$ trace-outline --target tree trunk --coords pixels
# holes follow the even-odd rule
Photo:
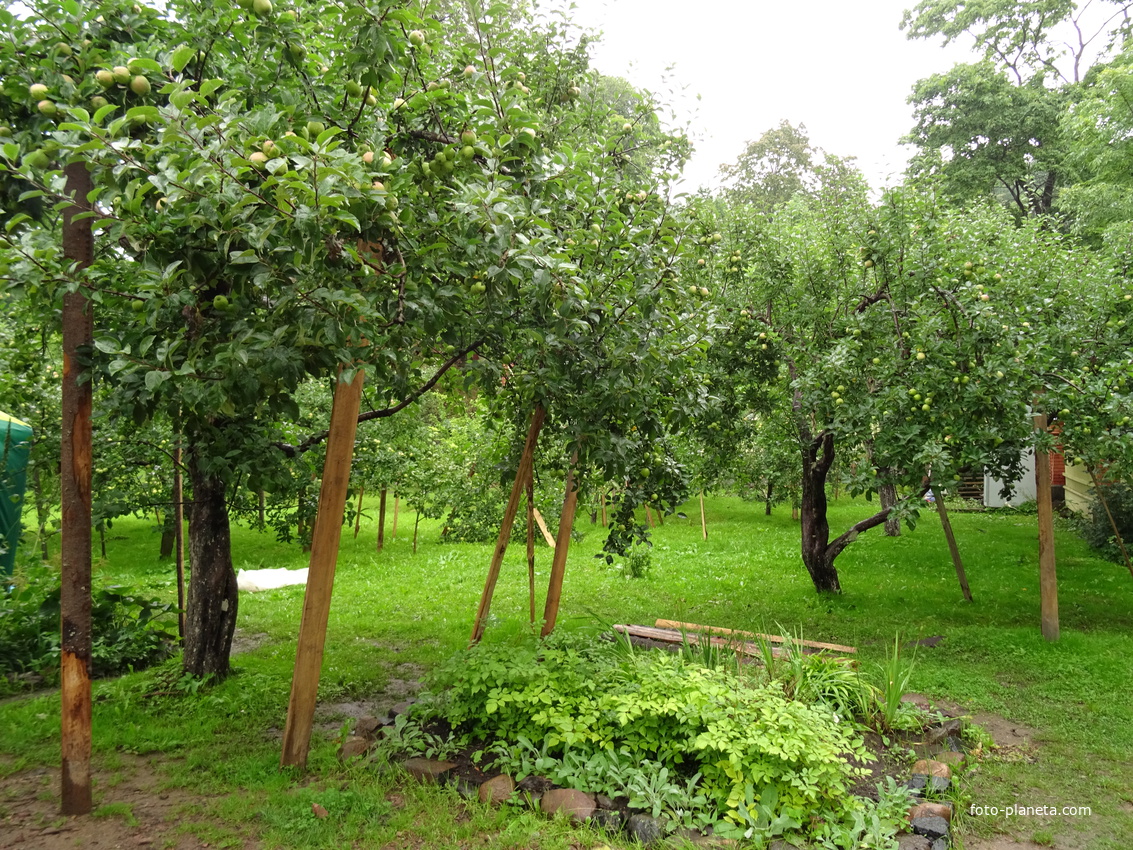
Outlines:
[[[773,484],[769,481],[767,485],[765,500],[765,516],[772,516]]]
[[[878,489],[880,503],[882,510],[890,510],[896,505],[897,499],[897,493],[896,486],[891,483],[881,485]],[[895,537],[900,536],[901,532],[899,519],[894,518],[887,518],[884,524],[884,528],[886,536]]]
[[[803,423],[800,427],[800,435],[803,467],[801,505],[801,549],[803,561],[811,577],[816,590],[821,593],[840,593],[841,589],[837,572],[829,545],[830,532],[827,514],[827,500],[825,490],[826,479],[834,457],[834,437],[827,431],[815,437]]]
[[[193,445],[189,451],[189,468],[193,497],[189,528],[189,544],[191,572],[187,603],[183,667],[186,672],[199,677],[214,675],[221,678],[229,673],[229,657],[237,615],[238,592],[231,554],[230,525],[223,480],[204,471],[200,447]]]
[[[173,511],[169,511],[166,515],[163,524],[159,554],[159,559],[163,560],[171,557],[174,553],[175,537],[175,529]]]

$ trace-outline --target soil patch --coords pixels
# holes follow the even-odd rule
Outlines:
[[[210,844],[183,830],[195,821],[208,823],[211,819],[206,813],[209,800],[184,789],[168,788],[160,756],[115,755],[113,765],[95,766],[92,773],[95,816],[66,817],[59,815],[60,771],[56,768],[32,768],[0,779],[0,850],[69,850],[73,848],[94,848],[98,850],[124,850],[128,848],[161,848],[165,850],[202,850]],[[224,845],[245,850],[258,850],[258,843],[249,839],[237,844],[230,843],[234,838],[229,834]]]

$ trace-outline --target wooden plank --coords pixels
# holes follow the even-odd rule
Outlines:
[[[974,601],[967,580],[966,573],[944,502],[943,492],[938,489],[936,493],[935,500],[937,511],[940,517],[952,560],[958,577],[959,583],[965,599],[969,602]]]
[[[688,632],[706,632],[714,634],[733,635],[763,639],[775,643],[793,643],[807,647],[847,653],[856,653],[856,647],[786,637],[696,624],[658,618],[655,622],[656,627],[681,630]]]
[[[552,549],[556,548],[555,537],[551,534],[545,521],[538,509],[533,507],[532,514],[541,532],[546,543]]]
[[[335,389],[320,496],[313,530],[309,568],[281,758],[281,766],[306,764],[312,728],[343,518],[346,501],[365,371],[359,369],[351,383],[338,382]]]
[[[644,638],[661,642],[676,644],[690,643],[689,637],[693,637],[699,640],[706,637],[712,646],[733,650],[740,654],[755,658],[762,658],[762,649],[757,643],[707,635],[692,635],[669,629],[623,624],[615,624],[614,630],[630,636]],[[780,647],[772,647],[772,656],[782,658],[786,651]]]
[[[384,548],[385,520],[386,513],[387,491],[385,487],[380,489],[379,498],[379,519],[377,541],[377,551],[381,552]]]
[[[529,609],[530,623],[534,625],[536,614],[535,589],[535,566],[534,519],[533,468],[532,473],[528,476],[526,484],[527,515],[526,528],[526,549],[529,585]]]
[[[546,413],[544,407],[539,403],[533,412],[524,447],[508,501],[479,605],[470,640],[470,646],[476,643],[482,638],[499,573],[510,537],[512,527],[522,491],[527,478],[532,474],[534,453],[539,433],[544,421]]]
[[[575,481],[575,467],[577,456],[577,451],[572,457],[567,471],[564,500],[562,508],[549,580],[549,584],[544,613],[544,622],[541,634],[545,637],[553,631],[555,625],[560,604],[563,581],[576,508],[578,491]]]
[[[705,541],[708,539],[706,523],[704,496],[703,489],[700,493],[699,498],[700,511],[702,526],[702,537]]]
[[[1041,631],[1047,641],[1058,641],[1060,634],[1057,589],[1051,474],[1049,452],[1035,451],[1036,503],[1038,517],[1041,614]],[[1048,423],[1046,414],[1038,414],[1034,419],[1036,429],[1045,431]]]
[[[93,343],[93,308],[81,289],[63,295],[62,321],[63,363],[61,410],[61,604],[61,810],[63,815],[85,815],[93,810],[90,761],[92,708],[90,675],[92,642],[91,564],[92,484],[92,380],[78,360]],[[80,160],[66,165],[66,193],[77,201],[63,211],[63,254],[83,270],[93,262],[93,238],[90,219],[75,219],[88,206],[85,200],[91,190],[91,178],[86,163]]]

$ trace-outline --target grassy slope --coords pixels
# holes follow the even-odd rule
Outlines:
[[[583,540],[572,547],[559,623],[567,627],[592,627],[601,622],[651,623],[657,616],[759,631],[799,630],[808,638],[856,644],[866,665],[880,659],[898,630],[904,638],[943,635],[941,645],[921,651],[913,685],[921,692],[1001,715],[1039,730],[1037,751],[984,762],[969,775],[973,802],[989,805],[1089,805],[1091,817],[973,817],[963,823],[969,835],[1007,830],[1021,837],[1100,848],[1129,846],[1133,839],[1133,703],[1133,581],[1123,567],[1095,559],[1070,531],[1060,528],[1058,540],[1062,641],[1047,645],[1038,631],[1037,534],[1033,515],[958,514],[953,519],[976,602],[963,603],[936,517],[927,514],[917,532],[889,540],[875,530],[860,539],[838,560],[845,594],[833,600],[816,597],[798,557],[797,526],[782,507],[769,519],[758,506],[731,499],[709,500],[709,540],[702,540],[695,503],[684,507],[690,520],[671,519],[656,532],[651,577],[630,581],[595,557],[602,530],[580,519]],[[405,808],[391,810],[385,799],[391,779],[355,781],[337,799],[344,815],[330,824],[308,818],[311,790],[278,770],[278,729],[283,726],[302,592],[294,587],[241,598],[240,629],[270,636],[267,643],[236,661],[240,675],[194,698],[142,697],[155,686],[147,674],[96,685],[95,749],[102,760],[117,750],[166,752],[180,757],[169,779],[219,794],[245,788],[244,798],[216,804],[223,821],[215,840],[247,830],[287,846],[328,846],[364,836],[370,841],[386,841],[410,827],[426,846],[446,846],[486,828],[495,846],[523,846],[532,830],[542,829],[541,846],[568,846],[566,837],[528,820],[505,827],[494,814],[458,822],[426,792],[408,794]],[[411,515],[402,513],[398,537],[376,554],[373,527],[357,539],[344,535],[319,700],[332,702],[373,693],[417,666],[428,667],[465,644],[490,554],[488,545],[437,545],[437,527],[422,523],[420,553],[411,555]],[[57,761],[57,697],[0,704],[0,773],[22,765]],[[164,594],[172,594],[169,564],[156,564],[157,537],[139,522],[116,524],[100,574],[109,582],[144,579]],[[512,546],[498,586],[487,640],[501,639],[523,627],[528,605],[523,546]],[[237,567],[306,565],[296,548],[244,530],[234,536]],[[317,741],[311,765],[320,783],[345,774],[334,763],[334,741]],[[871,505],[842,501],[831,513],[836,531],[870,511]],[[551,553],[539,543],[536,588],[544,587]]]

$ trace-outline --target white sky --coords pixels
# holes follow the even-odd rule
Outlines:
[[[805,124],[813,144],[839,156],[854,156],[873,188],[898,182],[910,152],[897,142],[914,124],[907,99],[915,80],[976,59],[964,45],[942,49],[936,41],[908,41],[899,27],[902,12],[917,0],[809,0],[575,0],[575,24],[605,32],[601,42],[592,48],[597,71],[623,77],[677,105],[684,121],[691,120],[697,152],[686,168],[685,190],[714,184],[719,164],[736,160],[746,144],[784,120]],[[667,91],[683,87],[688,93],[679,101]],[[665,84],[665,68],[674,66]]]

